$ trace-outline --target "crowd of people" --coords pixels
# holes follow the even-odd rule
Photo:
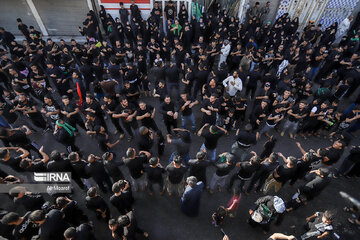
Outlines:
[[[0,184],[19,184],[30,181],[33,172],[71,172],[74,183],[86,192],[85,207],[95,213],[96,217],[107,224],[112,239],[136,239],[140,235],[147,238],[149,234],[138,226],[135,216],[133,191],[148,191],[149,195],[154,195],[154,185],[159,185],[159,194],[178,195],[181,199],[181,212],[190,217],[198,216],[202,192],[228,191],[234,194],[227,206],[220,206],[212,216],[214,226],[221,227],[226,217],[235,218],[242,194],[263,193],[249,209],[248,223],[252,226],[259,226],[268,234],[271,222],[280,223],[283,216],[314,200],[336,177],[360,177],[359,146],[350,145],[360,127],[360,96],[355,96],[360,79],[359,36],[360,26],[356,20],[350,29],[351,16],[339,24],[335,23],[325,29],[311,20],[304,29],[299,29],[299,18],[291,19],[287,13],[276,19],[273,23],[268,21],[270,2],[262,7],[257,3],[249,8],[244,24],[217,5],[208,12],[199,12],[197,2],[192,13],[183,4],[178,10],[170,0],[163,11],[157,2],[147,19],[143,19],[138,7],[133,0],[129,10],[120,2],[119,17],[113,18],[102,5],[99,13],[89,12],[79,31],[87,40],[82,44],[75,41],[54,43],[51,38],[44,39],[41,32],[17,19],[19,32],[26,38],[20,43],[11,33],[0,27],[1,44],[0,79],[0,137],[4,147],[0,148]],[[0,236],[10,239],[95,239],[92,216],[86,214],[70,194],[36,193],[19,185],[12,188],[7,195],[26,210],[25,214],[2,209],[0,219]],[[307,218],[307,229],[298,239],[324,238],[333,232],[334,213],[327,208]],[[303,157],[286,156],[274,150],[278,139],[288,137],[296,143]],[[50,133],[65,148],[53,150],[50,145],[38,146],[33,137]],[[329,146],[317,149],[303,149],[300,142],[310,138],[328,139],[334,142]],[[96,156],[93,151],[77,141],[80,134],[96,140],[102,155]],[[235,141],[227,152],[216,152],[222,135],[235,135]],[[292,186],[297,182],[293,197],[287,200],[278,193],[285,184]],[[113,149],[125,140],[131,145],[123,156]],[[204,141],[199,150],[191,148],[196,134]],[[262,153],[250,150],[262,139],[266,139]],[[295,239],[295,236],[275,233],[269,239]],[[339,168],[334,167],[347,147],[350,151]],[[165,148],[173,148],[170,159],[163,159]],[[213,176],[207,174],[207,168],[216,168]],[[107,202],[111,203],[118,212],[111,212]],[[348,220],[358,226],[360,218]],[[148,101],[157,98],[153,107]],[[274,188],[276,196],[267,194]],[[130,174],[123,174],[125,167]]]

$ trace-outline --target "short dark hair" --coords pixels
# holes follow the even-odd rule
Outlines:
[[[173,161],[177,164],[181,164],[182,162],[182,160],[180,156],[179,155],[175,155],[175,158],[174,156]]]
[[[121,215],[123,216],[119,216],[118,219],[118,224],[121,226],[119,227],[124,227],[129,225],[131,223],[129,217],[126,215]]]
[[[25,169],[29,167],[30,165],[29,161],[25,159],[23,159],[21,160],[19,165],[21,166],[19,167]]]
[[[71,239],[75,237],[77,233],[75,228],[73,227],[69,227],[69,228],[65,230],[64,235],[66,238],[71,238]]]
[[[130,148],[127,149],[126,154],[127,157],[133,157],[131,156],[135,155],[135,149],[130,147]]]
[[[78,153],[76,152],[72,152],[68,155],[68,159],[71,161],[75,161],[77,159]]]
[[[56,199],[56,204],[59,205],[57,206],[61,208],[67,205],[68,202],[65,197],[61,196],[57,198]]]
[[[20,217],[18,213],[12,212],[10,212],[3,216],[2,220],[1,218],[1,223],[5,225],[10,225],[8,224],[13,223],[17,221],[18,221],[19,217]]]
[[[50,155],[51,160],[58,161],[62,159],[61,156],[60,152],[57,150],[53,150]]]
[[[115,219],[111,219],[108,221],[108,225],[113,226],[117,224],[117,221]]]
[[[95,196],[97,192],[97,188],[96,187],[92,187],[87,191],[87,195],[90,197],[94,197]]]
[[[119,193],[121,190],[120,184],[117,182],[116,182],[112,185],[112,189],[113,193]]]
[[[45,219],[46,213],[45,215],[45,211],[41,210],[36,210],[32,212],[31,213],[29,216],[30,221],[35,222],[41,221]]]

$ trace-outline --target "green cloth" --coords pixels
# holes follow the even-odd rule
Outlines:
[[[191,12],[192,16],[195,15],[197,20],[198,22],[200,18],[201,18],[202,14],[202,8],[200,4],[196,2],[192,2],[191,5]]]
[[[57,125],[63,128],[68,132],[70,136],[73,136],[74,134],[74,132],[76,129],[67,123],[64,122],[64,124],[60,124],[59,120],[57,120],[56,123]]]
[[[173,32],[175,35],[180,36],[181,31],[182,27],[179,23],[178,25],[178,29],[175,29]],[[176,24],[172,24],[171,27],[172,28],[176,27]]]

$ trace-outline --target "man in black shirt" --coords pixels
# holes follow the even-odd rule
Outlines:
[[[122,25],[123,25],[124,28],[126,24],[126,23],[128,20],[129,14],[128,10],[124,7],[124,3],[122,2],[119,3],[120,6],[119,13]]]
[[[287,111],[287,113],[289,116],[289,117],[285,123],[284,126],[282,133],[281,131],[281,136],[283,136],[286,130],[289,129],[289,134],[290,138],[294,138],[294,134],[295,134],[298,128],[298,126],[308,114],[307,110],[306,109],[306,103],[305,101],[301,101],[298,105],[293,106],[292,108]]]
[[[110,212],[109,208],[107,204],[104,200],[100,195],[98,195],[96,187],[92,187],[87,191],[87,195],[85,199],[85,203],[87,208],[95,212],[98,219],[103,219],[107,222],[110,218]]]
[[[232,145],[231,152],[241,160],[239,161],[245,161],[247,157],[251,145],[255,145],[257,142],[256,138],[256,134],[252,132],[252,127],[250,123],[245,126],[245,130],[242,130],[238,129],[236,133],[236,140],[234,144]]]
[[[289,180],[293,178],[296,175],[297,171],[296,158],[292,156],[287,157],[286,159],[282,153],[278,153],[279,156],[282,157],[285,163],[284,165],[279,165],[273,172],[266,180],[263,191],[265,195],[272,187],[275,187],[275,192],[278,192],[283,185]]]
[[[123,162],[120,162],[120,163],[116,161],[116,154],[113,152],[107,152],[102,155],[102,157],[104,166],[109,176],[112,178],[113,182],[116,182],[122,179],[124,179],[124,175],[123,174],[119,168],[119,166],[123,165]]]
[[[237,173],[232,176],[228,187],[228,191],[231,192],[232,186],[235,180],[238,179],[240,180],[239,191],[244,192],[243,188],[246,181],[250,180],[250,179],[255,171],[260,167],[258,162],[258,158],[255,152],[254,151],[250,152],[254,155],[248,162],[238,162],[235,167],[240,167],[240,168]],[[244,193],[248,194],[247,192]]]
[[[83,212],[80,208],[77,202],[65,196],[61,196],[56,198],[56,205],[57,209],[61,210],[61,212],[65,214],[64,220],[71,224],[73,226],[78,226],[83,222],[89,222],[88,218]]]
[[[149,166],[148,164],[145,168],[145,171],[147,175],[147,179],[149,194],[152,195],[153,193],[153,185],[154,183],[159,184],[160,188],[160,194],[161,196],[164,192],[165,191],[163,177],[162,175],[165,173],[165,169],[162,166],[159,161],[160,159],[157,157],[151,157],[149,161]]]
[[[166,95],[164,101],[160,106],[160,110],[159,111],[162,115],[163,113],[163,119],[167,129],[168,134],[172,134],[171,125],[173,128],[177,128],[177,124],[178,112],[175,111],[175,105],[171,100],[170,96]]]
[[[121,118],[123,126],[130,136],[128,139],[128,142],[132,140],[134,136],[132,129],[135,131],[138,127],[138,125],[136,119],[137,111],[135,107],[132,103],[129,103],[125,96],[120,99],[120,104],[116,107],[115,111],[112,115],[113,118]]]
[[[259,192],[262,188],[265,182],[269,175],[279,164],[277,160],[278,160],[278,154],[274,153],[271,153],[269,157],[267,158],[262,162],[261,162],[260,166],[257,170],[252,178],[246,191],[246,192],[250,193],[255,184],[258,182],[257,186],[255,190],[255,193]]]
[[[263,119],[267,116],[268,112],[268,101],[264,100],[260,103],[260,104],[256,106],[251,114],[250,119],[250,121],[253,127],[253,131],[254,130],[258,129]]]
[[[125,195],[127,194],[123,194],[122,190],[126,187],[126,182],[123,180],[118,180],[120,181],[114,183],[112,187],[112,190],[114,194],[110,197],[110,203],[118,210],[120,214],[125,214],[131,211],[133,202]]]
[[[343,141],[339,140],[338,140],[334,142],[332,146],[325,148],[319,148],[317,151],[316,156],[320,158],[321,158],[322,164],[329,166],[335,164],[341,157],[344,151],[345,144]]]
[[[39,230],[39,228],[37,224],[33,223],[29,220],[30,211],[28,211],[24,216],[20,217],[18,213],[12,212],[7,213],[1,220],[1,223],[4,224],[11,226],[14,226],[13,235],[15,239],[28,240],[32,239],[32,236],[37,235]]]
[[[135,187],[135,191],[138,191],[139,186],[143,192],[145,189],[144,164],[146,164],[151,155],[149,152],[144,151],[140,151],[138,156],[137,154],[136,156],[136,150],[133,148],[128,148],[127,153],[126,151],[126,156],[123,160],[125,164],[128,168],[130,173],[131,178],[130,179],[133,187]]]
[[[36,108],[35,104],[27,99],[26,95],[22,94],[19,97],[19,101],[17,105],[13,110],[20,111],[25,115],[30,118],[30,119],[34,125],[44,130],[46,127],[46,123],[41,114]]]
[[[221,193],[222,188],[224,188],[226,180],[227,177],[230,173],[235,167],[235,156],[232,154],[226,152],[220,155],[221,161],[222,162],[215,164],[216,170],[213,175],[210,184],[210,191],[209,189],[210,194],[213,194],[215,187],[218,186],[218,189]]]
[[[40,154],[42,155],[42,159],[35,159],[33,162],[31,159],[27,158],[22,159],[20,163],[20,167],[25,171],[32,172],[46,172],[47,170],[46,165],[50,158],[49,157],[43,150],[43,145],[39,150]]]
[[[206,123],[198,132],[197,135],[200,136],[204,137],[205,140],[200,149],[200,151],[204,151],[205,152],[210,156],[210,160],[214,162],[216,159],[216,149],[218,141],[223,134],[227,134],[226,130],[218,126],[210,125],[209,129],[204,132],[202,131],[210,124]]]
[[[217,114],[219,111],[220,107],[221,107],[218,99],[216,98],[216,94],[211,94],[210,98],[205,100],[202,105],[201,110],[202,113],[203,111],[203,116],[202,125],[206,124],[207,123],[213,125],[217,124],[216,123],[216,118]]]
[[[5,148],[0,148],[0,155],[1,163],[7,165],[16,171],[22,171],[22,167],[21,169],[20,164],[21,160],[27,158],[30,154],[28,151],[22,148],[18,147],[3,147]],[[11,157],[9,150],[17,150],[15,151],[20,153],[22,154],[16,157]]]
[[[193,101],[190,99],[189,98],[187,93],[182,93],[180,96],[181,98],[179,102],[179,108],[178,112],[181,112],[182,116],[182,127],[183,129],[187,129],[186,126],[188,121],[190,121],[192,126],[192,131],[195,131],[196,127],[195,122],[195,118],[192,110],[193,106],[199,103],[198,100]],[[200,181],[202,180],[197,179]]]
[[[81,128],[85,130],[86,129],[85,126],[84,122],[80,115],[80,111],[79,107],[74,103],[69,101],[71,100],[69,98],[67,95],[63,95],[65,96],[62,96],[62,105],[60,106],[61,112],[61,113],[64,117],[64,121],[70,124],[71,126],[76,128],[76,125],[80,126]]]
[[[301,192],[305,194],[307,200],[311,200],[312,199],[318,195],[330,184],[331,180],[329,176],[330,171],[326,168],[319,168],[319,169],[311,171],[310,173],[314,173],[315,174],[312,179],[307,182],[304,186],[300,187],[301,191]]]
[[[130,10],[131,14],[131,18],[134,18],[134,16],[137,21],[138,21],[142,20],[141,13],[137,5],[136,5],[134,0],[131,1]]]
[[[145,103],[144,101],[140,101],[139,104],[138,112],[137,113],[136,120],[140,120],[141,121],[141,125],[151,129],[157,132],[159,131],[158,127],[155,121],[154,121],[156,109],[152,106]]]
[[[165,19],[167,23],[167,20],[172,20],[173,22],[176,16],[176,9],[172,1],[170,0],[167,4],[164,10],[165,15]]]
[[[64,214],[60,211],[55,209],[51,209],[46,215],[46,212],[42,210],[36,210],[32,212],[29,216],[30,221],[39,225],[39,234],[40,239],[49,240],[62,240],[64,231],[71,226],[64,219]]]
[[[207,187],[206,172],[207,167],[211,165],[211,162],[207,160],[205,160],[206,158],[206,153],[202,151],[201,151],[196,154],[196,159],[190,159],[188,162],[189,167],[190,165],[190,169],[189,176],[193,176],[197,178],[198,181],[202,181],[204,183],[204,187]]]
[[[71,227],[67,229],[64,233],[64,237],[68,240],[79,239],[96,240],[95,236],[94,235],[94,231],[93,227],[89,224],[88,223],[84,223],[82,224],[75,228],[76,227]]]
[[[92,177],[99,187],[104,193],[107,193],[108,188],[111,192],[112,183],[110,179],[108,174],[106,172],[103,163],[99,161],[97,161],[98,157],[92,154],[91,153],[88,157],[88,163],[85,169],[85,171],[87,175]],[[107,189],[105,188],[104,183],[106,183],[107,187]]]
[[[179,99],[180,97],[180,85],[179,87],[180,80],[180,76],[181,70],[172,62],[170,62],[170,66],[165,69],[166,81],[167,90],[170,97],[172,92],[171,92],[174,87],[176,91],[176,99]]]
[[[35,152],[40,156],[41,156],[38,150],[35,146],[36,146],[35,142],[33,142],[27,137],[32,134],[32,131],[25,125],[21,126],[23,127],[12,129],[4,128],[0,129],[0,139],[2,139],[2,141],[6,143],[10,143],[11,145],[23,148],[30,152],[31,150]]]
[[[167,180],[167,190],[170,197],[176,189],[180,197],[184,191],[184,176],[187,170],[187,168],[182,164],[182,160],[181,157],[177,155],[173,158],[173,162],[170,163],[166,168],[166,172],[168,173]]]
[[[115,112],[116,108],[119,104],[112,96],[108,95],[107,94],[104,98],[105,105],[102,105],[102,109],[110,116],[111,123],[112,122],[116,129],[114,133],[115,134],[120,133],[120,138],[123,138],[124,136],[124,132],[120,125],[119,120],[118,118],[114,118],[113,115]]]
[[[20,31],[25,38],[29,41],[30,39],[30,35],[27,25],[24,24],[20,18],[17,18],[18,26],[19,31]]]
[[[139,151],[144,151],[151,152],[151,149],[154,143],[154,133],[146,127],[143,126],[139,128],[139,131],[137,143]]]
[[[148,237],[148,233],[143,231],[143,230],[138,227],[137,222],[135,218],[133,210],[125,215],[123,215],[118,218],[118,224],[120,225],[118,226],[123,228],[123,237],[124,239],[133,240],[137,239],[136,237],[136,233],[143,235],[146,239]]]
[[[78,184],[80,188],[84,188],[85,186],[83,185],[87,185],[86,186],[88,190],[91,186],[91,184],[89,180],[89,176],[87,175],[85,170],[87,163],[85,160],[81,159],[80,158],[79,154],[77,152],[73,152],[68,155],[68,159],[71,161],[71,165],[73,170],[73,172],[72,176],[74,180]],[[78,179],[73,177],[76,176],[78,177]]]
[[[9,191],[9,195],[14,198],[14,203],[16,204],[23,205],[26,210],[29,211],[33,211],[37,209],[41,209],[41,208],[44,203],[45,202],[43,197],[39,194],[33,193],[26,190],[26,188],[19,186],[15,187],[14,187]]]
[[[90,93],[86,94],[86,100],[82,108],[86,113],[91,113],[95,115],[100,122],[102,127],[104,127],[106,131],[108,130],[107,125],[104,119],[103,112],[100,104]]]

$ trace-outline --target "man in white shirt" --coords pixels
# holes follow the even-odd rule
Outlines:
[[[242,90],[242,80],[240,79],[237,71],[234,71],[232,76],[227,77],[224,81],[223,79],[223,84],[225,88],[225,89],[229,94],[232,98],[237,92]]]
[[[226,62],[226,60],[229,54],[231,49],[231,44],[230,46],[229,40],[225,39],[223,44],[221,48],[220,61],[219,59],[218,68],[220,69],[221,64],[224,62]]]
[[[350,25],[353,19],[353,15],[348,16],[350,17],[344,19],[338,27],[335,37],[336,37],[336,39],[334,43],[340,43],[341,40],[344,35],[346,34],[350,27]]]

